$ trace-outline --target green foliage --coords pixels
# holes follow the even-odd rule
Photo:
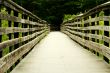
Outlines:
[[[20,5],[24,7],[25,8],[38,16],[43,19],[50,23],[50,24],[57,25],[61,24],[63,21],[63,17],[65,20],[64,16],[65,18],[65,15],[71,14],[71,15],[75,14],[76,16],[76,14],[82,12],[83,14],[86,10],[87,11],[92,8],[96,6],[105,2],[110,1],[108,0],[13,0],[16,2]]]
[[[65,15],[63,20],[65,20],[63,22],[74,19],[76,16],[77,15],[73,15],[67,14],[69,15]]]
[[[110,1],[108,0],[81,0],[81,8],[80,6],[81,10],[82,11],[84,11],[82,12],[87,11],[92,8],[105,2]]]
[[[3,27],[7,28],[8,26],[8,21],[6,20],[1,20],[1,27]],[[9,37],[4,33],[2,36],[2,42],[3,42],[9,39]],[[7,54],[9,51],[9,47],[7,47],[3,49],[3,53],[2,54],[3,56]],[[2,6],[1,9],[1,13],[6,14],[8,13],[5,7]]]
[[[99,14],[99,16],[104,16],[104,11],[101,11]]]

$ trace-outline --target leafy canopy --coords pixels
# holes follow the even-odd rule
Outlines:
[[[64,15],[65,16],[66,14],[70,14],[69,15],[71,14],[74,15],[72,14],[77,14],[81,12],[82,13],[96,6],[97,5],[98,5],[105,2],[110,1],[108,0],[14,0],[14,1],[28,10],[35,14],[41,18],[45,20],[51,24],[55,26],[59,25],[58,26],[63,22]]]

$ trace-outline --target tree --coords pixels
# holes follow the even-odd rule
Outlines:
[[[73,14],[71,15],[76,14],[82,12],[82,13],[89,10],[90,9],[96,6],[105,2],[110,1],[108,0],[14,0],[14,1],[28,10],[35,14],[42,19],[46,20],[46,21],[54,26],[60,26],[60,25],[63,21],[63,19],[66,13],[67,14]]]

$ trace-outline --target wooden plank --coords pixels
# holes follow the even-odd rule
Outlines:
[[[10,0],[3,0],[2,4],[6,6],[7,7],[11,8],[13,10],[28,16],[36,20],[38,23],[43,24],[48,24],[46,21],[41,19],[37,16],[33,14],[29,11],[20,6],[14,2]]]
[[[6,20],[1,20],[1,24],[0,22],[1,26],[2,27],[6,28],[10,25],[7,24],[10,23]],[[1,38],[1,42],[3,42],[9,40],[9,36],[7,34],[3,34]],[[5,47],[2,51],[2,56],[7,55],[5,54],[9,53],[9,47]],[[0,12],[2,12],[4,14],[8,14],[7,8],[1,5],[1,9]]]
[[[110,2],[109,2],[102,4],[95,7],[84,13],[83,15],[79,16],[78,16],[72,20],[65,22],[63,23],[65,24],[69,22],[72,22],[78,19],[80,19],[88,17],[92,15],[93,14],[100,12],[100,11],[110,9]]]
[[[9,33],[9,40],[12,39],[14,39],[14,33]],[[14,29],[14,21],[10,21],[9,27],[13,27]],[[14,49],[14,45],[9,47],[9,51],[12,52]],[[10,15],[13,16],[14,16],[14,12],[15,11],[11,10]],[[15,66],[14,64],[9,70],[11,71]]]
[[[43,33],[48,30],[42,30],[42,31],[31,34],[33,35],[24,36],[26,37],[21,37],[9,40],[5,41],[0,43],[0,50],[3,50],[1,49],[8,47],[6,46],[11,46],[18,43],[25,41],[30,39]]]
[[[110,26],[94,26],[82,27],[76,27],[66,26],[66,28],[68,28],[72,30],[74,29],[83,30],[99,30],[110,31]]]
[[[45,27],[41,28],[37,28],[39,27],[35,28],[25,28],[13,27],[0,27],[0,35],[5,34],[13,33],[20,32],[29,32],[34,31],[38,30],[37,31],[45,29],[43,28]]]
[[[17,62],[19,61],[23,58],[22,56],[26,54],[35,44],[45,36],[46,36],[47,33],[49,33],[48,23],[46,21],[42,20],[35,15],[18,5],[12,1],[8,0],[0,0],[0,2],[1,6],[3,5],[3,7],[1,7],[1,8],[0,17],[2,27],[1,25],[0,28],[0,35],[2,38],[0,42],[0,50],[2,54],[0,60],[0,73],[4,73],[4,72],[8,73],[15,67]],[[23,42],[27,43],[23,45]],[[24,15],[24,18],[21,17]],[[25,18],[25,16],[27,17],[29,18]],[[23,26],[24,24],[24,28],[22,28]],[[24,36],[21,34],[25,34]],[[32,33],[31,34],[31,35],[28,34]],[[28,19],[31,18],[30,20]]]
[[[103,35],[91,34],[92,33],[88,34],[79,32],[68,30],[70,29],[66,29],[66,31],[71,32],[71,33],[79,35],[85,37],[93,38],[105,41],[109,43],[110,41],[110,37],[108,37]]]
[[[10,0],[3,0],[3,4],[8,7],[12,9],[13,10],[18,11],[16,12],[21,12],[21,10],[23,14],[30,16],[35,19],[38,20],[42,21],[40,18],[33,14],[29,11],[25,9],[17,4]]]
[[[6,14],[0,13],[0,19],[5,20],[17,22],[28,24],[33,25],[43,26],[44,24],[39,23],[28,20],[19,18],[19,17],[8,15],[10,14]]]
[[[76,22],[72,23],[73,22],[69,23],[67,23],[63,25],[69,26],[70,25],[81,24],[81,22]]]
[[[110,10],[110,1],[101,5],[99,5],[96,7],[92,9],[80,16],[78,16],[74,19],[70,21],[65,22],[63,23],[64,27],[63,25],[64,29],[61,31],[65,33],[73,39],[84,46],[93,50],[94,52],[94,50],[97,51],[93,53],[95,53],[100,52],[98,53],[102,54],[103,59],[109,63],[110,61],[110,47],[109,49],[110,41],[110,36],[109,38],[110,32],[109,34],[110,30],[110,25],[109,27],[110,19],[109,12],[106,12]],[[81,22],[82,24],[77,25],[78,23],[77,19],[78,20],[82,20],[81,19],[83,20],[78,22]],[[89,18],[89,19],[86,18],[90,17]],[[104,11],[105,9],[105,13]]]
[[[105,46],[102,44],[90,41],[86,40],[83,39],[77,36],[70,33],[71,32],[64,31],[64,33],[71,37],[71,38],[79,43],[92,49],[100,53],[101,54],[102,54],[108,58],[109,60],[110,58],[110,51],[109,47]]]
[[[110,20],[110,16],[101,16],[97,17],[85,20],[84,23],[85,24],[92,22],[95,22],[103,20],[104,21],[109,21]],[[64,24],[67,26],[69,26],[77,24],[81,24],[81,21],[77,22],[73,22]]]
[[[83,23],[95,22],[103,20],[104,21],[109,21],[110,20],[110,16],[100,16],[98,17],[92,18],[88,20],[87,20]]]
[[[40,35],[36,38],[30,42],[18,48],[12,52],[8,54],[2,58],[0,60],[4,62],[6,64],[3,64],[0,68],[0,73],[3,73],[7,71],[14,63],[26,53],[35,45],[39,42],[37,41],[40,41],[44,36],[45,38],[45,35],[49,32],[44,32],[44,33]]]

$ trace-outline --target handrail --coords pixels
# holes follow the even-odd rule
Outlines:
[[[64,24],[69,22],[70,23],[74,21],[83,17],[86,17],[93,14],[98,12],[101,11],[105,10],[110,9],[110,1],[108,2],[107,2],[103,4],[97,6],[84,13],[83,15],[75,17],[75,18],[71,20],[67,20],[69,21],[62,23]]]
[[[34,46],[48,34],[50,29],[49,24],[45,21],[41,19],[27,10],[10,0],[0,0],[0,73],[11,72],[20,61],[31,51]]]
[[[91,51],[97,55],[99,56],[103,56],[103,58],[108,64],[110,61],[110,1],[108,2],[107,2],[103,4],[99,5],[88,11],[82,15],[78,16],[72,20],[70,20],[61,24],[61,31],[66,34],[72,39],[83,46],[85,48]]]
[[[16,10],[14,11],[21,12],[22,10],[23,14],[24,14],[28,15],[29,17],[29,15],[35,19],[38,20],[39,23],[48,23],[44,20],[40,19],[40,18],[29,11],[20,6],[14,2],[10,0],[1,0],[0,3],[1,4],[2,4],[10,8]]]

